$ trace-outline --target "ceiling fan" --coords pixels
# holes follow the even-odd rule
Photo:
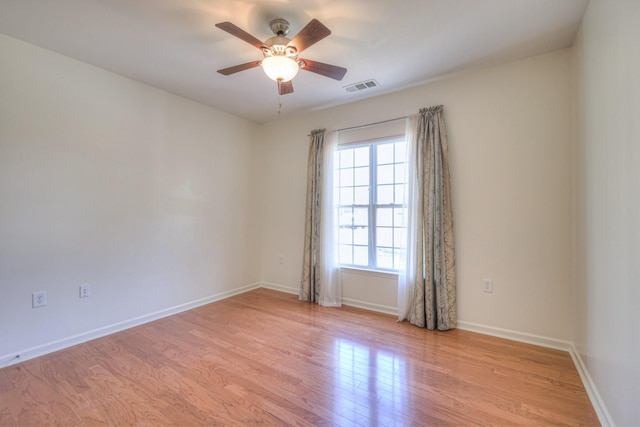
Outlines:
[[[224,22],[216,24],[217,27],[237,37],[261,50],[263,54],[263,59],[250,62],[219,70],[217,71],[225,76],[262,65],[264,71],[269,77],[277,82],[279,95],[289,94],[293,92],[292,80],[300,69],[312,72],[341,81],[348,69],[298,57],[302,51],[331,34],[329,29],[316,19],[311,20],[292,40],[286,37],[290,29],[289,23],[284,19],[276,19],[270,22],[270,27],[275,35],[263,42],[230,22]]]

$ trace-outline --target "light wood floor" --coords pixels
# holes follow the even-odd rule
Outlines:
[[[98,425],[175,426],[227,425],[358,425],[367,426],[450,425],[598,425],[597,418],[568,353],[457,330],[437,333],[394,321],[394,317],[346,307],[338,309],[298,302],[296,296],[260,289],[0,370],[0,426]]]

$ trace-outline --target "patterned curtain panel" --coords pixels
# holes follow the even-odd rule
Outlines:
[[[413,295],[408,319],[413,324],[430,329],[448,330],[456,327],[456,285],[454,240],[447,139],[442,106],[438,106],[420,110],[414,142],[416,191],[417,199],[414,207],[415,221],[414,247],[409,249],[409,256],[413,255],[413,262],[407,263],[415,268],[415,273],[410,275],[413,279]]]
[[[305,217],[305,228],[302,277],[298,298],[302,301],[319,302],[320,296],[320,273],[319,256],[321,233],[321,212],[323,169],[323,153],[325,129],[311,131],[307,170],[307,187]]]

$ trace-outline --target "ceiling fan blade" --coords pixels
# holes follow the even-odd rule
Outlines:
[[[227,68],[219,70],[217,72],[224,75],[228,75],[232,74],[252,68],[256,67],[261,65],[262,60],[257,60],[259,61],[253,61],[248,63],[242,64]]]
[[[278,90],[280,95],[284,95],[289,94],[294,92],[293,88],[292,81],[283,82],[279,81],[278,82]]]
[[[324,38],[331,34],[331,31],[319,21],[317,19],[313,19],[289,42],[288,46],[294,46],[299,53]]]
[[[229,22],[223,22],[221,23],[215,24],[215,26],[244,41],[254,46],[259,49],[265,47],[264,43],[258,39],[237,26]]]
[[[313,72],[336,80],[342,80],[348,69],[345,68],[306,59],[299,59],[299,62],[302,62],[300,69]]]

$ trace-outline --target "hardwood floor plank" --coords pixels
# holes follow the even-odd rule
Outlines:
[[[429,331],[404,323],[395,323],[395,317],[349,307],[327,308],[297,301],[296,296],[264,289],[258,289],[0,370],[0,426],[78,425],[145,426],[194,425],[404,426],[415,425],[600,425],[568,353],[459,330]]]

